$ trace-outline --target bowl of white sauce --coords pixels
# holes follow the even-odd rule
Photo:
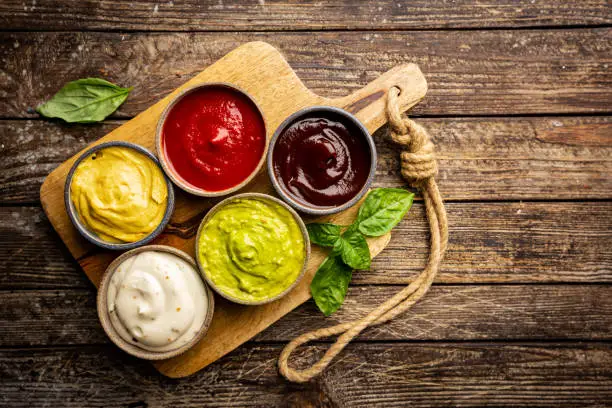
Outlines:
[[[149,360],[159,360],[174,357],[186,351],[200,341],[206,333],[211,322],[214,310],[214,295],[199,273],[194,259],[184,252],[172,247],[161,245],[151,245],[134,249],[123,254],[114,260],[107,268],[98,290],[97,304],[98,314],[103,328],[111,340],[122,349],[133,356]]]

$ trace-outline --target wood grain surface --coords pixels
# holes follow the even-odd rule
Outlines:
[[[66,407],[97,407],[120,406],[135,407],[160,406],[225,407],[229,406],[350,407],[376,406],[385,407],[405,407],[407,402],[416,407],[446,406],[459,407],[507,406],[518,407],[605,407],[612,398],[612,346],[608,343],[529,343],[521,344],[487,343],[352,343],[317,382],[303,385],[290,384],[279,377],[274,364],[283,344],[248,344],[222,359],[189,381],[162,380],[148,364],[125,355],[112,347],[18,349],[0,350],[0,373],[12,380],[2,383],[2,397],[16,407],[59,405]],[[312,361],[312,355],[300,353],[297,361],[302,364]],[[307,350],[320,355],[326,345],[313,345]]]
[[[193,33],[7,33],[0,37],[0,61],[4,60],[3,79],[0,83],[0,93],[13,96],[0,100],[0,118],[35,117],[35,113],[28,110],[53,95],[64,82],[88,76],[102,76],[121,85],[136,88],[115,116],[132,117],[144,110],[240,44],[256,40],[265,41],[280,49],[304,84],[316,94],[327,97],[341,97],[355,91],[393,67],[406,63],[417,63],[427,78],[430,89],[425,100],[412,111],[416,115],[483,115],[581,113],[606,113],[612,104],[612,86],[608,66],[612,65],[612,28],[605,27],[570,30],[465,30],[459,31],[371,32],[263,33],[240,32],[222,33],[199,32]]]
[[[529,0],[480,1],[476,8],[468,1],[454,1],[451,8],[444,0],[422,0],[406,2],[386,0],[296,1],[269,0],[254,2],[239,0],[175,0],[167,2],[133,1],[54,0],[35,3],[29,3],[18,0],[4,0],[0,5],[0,16],[4,17],[5,29],[30,30],[34,27],[40,30],[67,30],[211,31],[245,30],[251,31],[268,30],[333,30],[438,28],[493,27],[521,27],[608,24],[612,22],[610,3],[603,0],[586,0],[575,2],[540,1],[536,3]]]
[[[428,1],[264,1],[202,0],[145,1],[7,0],[0,2],[0,340],[0,407],[60,406],[75,407],[257,406],[310,407],[612,407],[612,308],[612,209],[610,160],[612,139],[611,4],[606,0]],[[439,184],[447,203],[451,229],[449,252],[431,292],[413,311],[386,325],[368,330],[344,351],[324,375],[306,386],[287,383],[276,373],[276,359],[287,340],[300,333],[361,314],[414,278],[426,260],[427,233],[422,204],[417,202],[369,271],[355,273],[346,306],[329,319],[322,318],[311,301],[303,304],[249,342],[197,374],[179,381],[161,377],[149,363],[130,358],[107,341],[92,311],[96,292],[46,219],[37,197],[43,178],[71,155],[126,122],[238,45],[260,39],[279,48],[306,86],[324,97],[344,97],[398,64],[417,62],[429,82],[428,96],[411,113],[432,132],[439,158]],[[87,76],[101,77],[136,89],[123,107],[104,124],[86,126],[41,120],[32,108],[55,93],[65,82]],[[379,161],[375,186],[401,186],[396,151],[385,142],[385,128],[376,133]],[[322,342],[298,351],[298,366],[318,357],[330,343]]]

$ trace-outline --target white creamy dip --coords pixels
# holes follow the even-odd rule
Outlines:
[[[208,296],[203,282],[197,270],[178,256],[169,253],[154,251],[145,251],[129,258],[120,264],[114,272],[108,287],[107,296],[107,305],[112,325],[124,340],[143,349],[151,351],[169,351],[179,348],[193,339],[202,327],[208,311]]]

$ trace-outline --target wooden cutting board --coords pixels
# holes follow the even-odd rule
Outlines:
[[[385,109],[386,91],[393,86],[399,86],[402,110],[406,110],[418,103],[425,95],[428,86],[418,67],[413,64],[399,66],[387,72],[363,88],[346,97],[333,99],[318,96],[305,87],[278,50],[263,42],[251,42],[238,47],[210,66],[157,103],[91,145],[114,140],[124,140],[139,144],[154,152],[155,129],[160,115],[173,96],[186,87],[207,82],[228,82],[246,91],[257,103],[263,112],[269,138],[278,126],[287,116],[304,107],[315,105],[327,105],[345,108],[358,117],[372,134],[386,122]],[[200,343],[186,353],[171,359],[153,363],[160,372],[170,377],[183,377],[194,373],[231,351],[263,330],[309,298],[309,283],[326,254],[321,248],[314,246],[304,279],[292,292],[275,302],[260,306],[245,306],[231,303],[217,296],[214,317],[208,333]],[[62,164],[47,177],[41,188],[41,202],[46,215],[59,235],[92,282],[97,286],[107,266],[120,253],[103,250],[94,246],[81,237],[70,221],[64,207],[64,186],[66,175],[75,160],[85,149]],[[194,255],[197,228],[206,211],[221,199],[208,199],[191,196],[176,188],[177,195],[175,211],[167,228],[153,243],[173,246]],[[274,194],[264,167],[263,171],[246,187],[238,192],[258,192]],[[339,224],[350,224],[355,217],[357,206],[325,219]],[[373,257],[377,255],[391,239],[388,235],[368,240]]]

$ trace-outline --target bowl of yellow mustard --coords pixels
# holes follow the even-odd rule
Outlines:
[[[156,157],[146,149],[133,143],[115,141],[99,144],[89,149],[76,160],[67,177],[65,187],[65,204],[68,215],[76,229],[89,241],[103,248],[114,250],[128,250],[145,244],[156,238],[163,230],[168,223],[174,207],[174,191],[171,183],[164,173]]]
[[[284,202],[268,195],[256,193],[244,193],[223,200],[209,211],[202,221],[195,242],[195,258],[201,273],[209,285],[221,296],[236,303],[248,305],[259,305],[275,301],[290,292],[298,283],[304,275],[310,254],[310,242],[304,222],[296,212]]]

